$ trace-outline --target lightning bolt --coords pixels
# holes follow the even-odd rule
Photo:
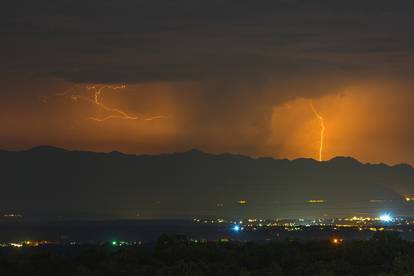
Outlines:
[[[326,129],[323,117],[321,116],[315,108],[312,101],[311,100],[310,104],[313,112],[317,118],[320,122],[321,131],[320,132],[320,137],[319,156],[319,161],[323,161],[323,155],[324,141],[324,137],[325,129]]]
[[[111,114],[101,118],[97,117],[90,117],[86,119],[98,122],[104,122],[113,119],[134,120],[151,121],[161,119],[167,119],[169,116],[160,115],[149,117],[139,116],[135,116],[131,115],[120,109],[111,107],[105,104],[102,99],[103,92],[106,90],[118,91],[126,88],[125,84],[120,85],[90,85],[86,86],[86,89],[93,92],[93,97],[91,98],[84,96],[74,92],[76,87],[72,87],[66,91],[60,93],[56,93],[55,96],[67,96],[74,101],[85,100],[97,106]]]
[[[132,116],[121,110],[114,108],[109,107],[102,102],[100,97],[105,89],[110,89],[116,91],[116,90],[125,89],[126,87],[125,85],[115,86],[104,85],[99,87],[95,85],[90,85],[92,86],[88,86],[85,88],[94,92],[94,103],[98,106],[106,111],[114,113],[103,118],[90,117],[87,119],[93,120],[98,122],[102,122],[106,121],[110,119],[119,119],[132,120],[136,120],[139,118],[136,116]]]

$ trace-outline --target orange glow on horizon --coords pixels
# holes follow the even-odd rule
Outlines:
[[[218,104],[214,97],[206,97],[206,92],[195,83],[158,82],[141,84],[127,83],[125,89],[122,84],[51,82],[47,81],[30,86],[20,81],[22,87],[11,91],[27,90],[38,96],[36,101],[29,97],[15,97],[13,105],[3,101],[1,116],[2,147],[6,149],[23,149],[45,144],[76,150],[109,151],[115,150],[135,154],[155,154],[182,151],[193,148],[212,153],[228,152],[255,157],[268,156],[287,159],[312,158],[326,161],[337,156],[350,156],[362,162],[396,164],[403,162],[414,164],[412,142],[413,130],[408,127],[413,114],[412,105],[414,98],[408,85],[397,86],[393,83],[363,83],[339,89],[330,89],[326,94],[316,93],[290,98],[273,100],[270,96],[254,101],[247,97],[236,102],[231,97],[225,102]],[[269,92],[264,90],[264,95],[276,93],[272,86]],[[405,195],[411,195],[412,191],[400,191]],[[322,132],[322,122],[319,116],[323,117],[323,125],[326,129]]]

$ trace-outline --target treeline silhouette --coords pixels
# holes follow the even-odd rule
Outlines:
[[[370,240],[362,241],[345,241],[338,246],[328,241],[316,241],[306,242],[290,241],[275,243],[208,242],[204,243],[190,241],[184,236],[172,236],[162,235],[155,246],[151,247],[135,246],[115,247],[110,244],[104,245],[72,247],[63,247],[58,250],[50,248],[18,249],[2,249],[0,256],[0,275],[100,275],[222,275],[413,275],[414,269],[414,243],[403,240],[394,232],[375,233]]]

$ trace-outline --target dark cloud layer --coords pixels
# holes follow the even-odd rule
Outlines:
[[[384,68],[390,70],[412,69],[406,58],[411,61],[414,42],[411,27],[414,23],[412,16],[414,5],[411,1],[283,1],[181,1],[131,1],[84,1],[10,1],[3,5],[1,14],[2,52],[5,56],[1,66],[3,70],[12,70],[43,74],[51,74],[76,82],[129,82],[226,79],[229,75],[234,77],[262,78],[275,75],[315,74],[319,72],[368,70],[379,66],[398,65],[398,68]],[[345,59],[346,54],[363,55],[358,59]],[[371,57],[380,52],[382,57]]]

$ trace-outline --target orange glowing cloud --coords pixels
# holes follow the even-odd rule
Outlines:
[[[180,151],[195,148],[214,153],[230,152],[253,156],[270,156],[280,158],[293,158],[306,157],[318,160],[327,160],[336,156],[351,156],[365,162],[408,163],[414,164],[412,141],[414,137],[411,119],[414,115],[411,104],[414,98],[409,91],[411,86],[392,82],[365,82],[361,85],[350,85],[346,88],[318,93],[320,85],[303,97],[281,97],[293,94],[299,95],[302,87],[296,86],[283,94],[278,86],[250,87],[240,86],[243,91],[235,94],[212,93],[216,87],[207,91],[194,82],[154,82],[142,84],[130,84],[117,90],[108,88],[102,89],[103,85],[87,88],[85,84],[63,83],[56,81],[32,85],[23,85],[19,90],[30,89],[37,98],[22,97],[7,101],[0,110],[0,141],[4,148],[20,149],[42,144],[48,144],[73,149],[104,151],[118,150],[129,153],[158,153]],[[167,120],[156,116],[168,116]],[[86,118],[96,118],[94,122]],[[310,105],[312,100],[315,110]]]
[[[335,94],[313,99],[314,105],[318,106],[318,110],[309,109],[308,99],[300,98],[286,102],[273,108],[271,124],[271,132],[267,146],[274,147],[276,156],[292,158],[307,157],[326,160],[338,156],[351,156],[366,162],[388,162],[392,163],[407,162],[414,162],[407,151],[410,142],[405,137],[409,136],[404,125],[407,121],[410,113],[410,103],[413,97],[410,93],[402,92],[402,88],[398,89],[389,85],[368,84],[359,86],[350,87],[341,94]],[[324,116],[320,117],[321,112]]]

